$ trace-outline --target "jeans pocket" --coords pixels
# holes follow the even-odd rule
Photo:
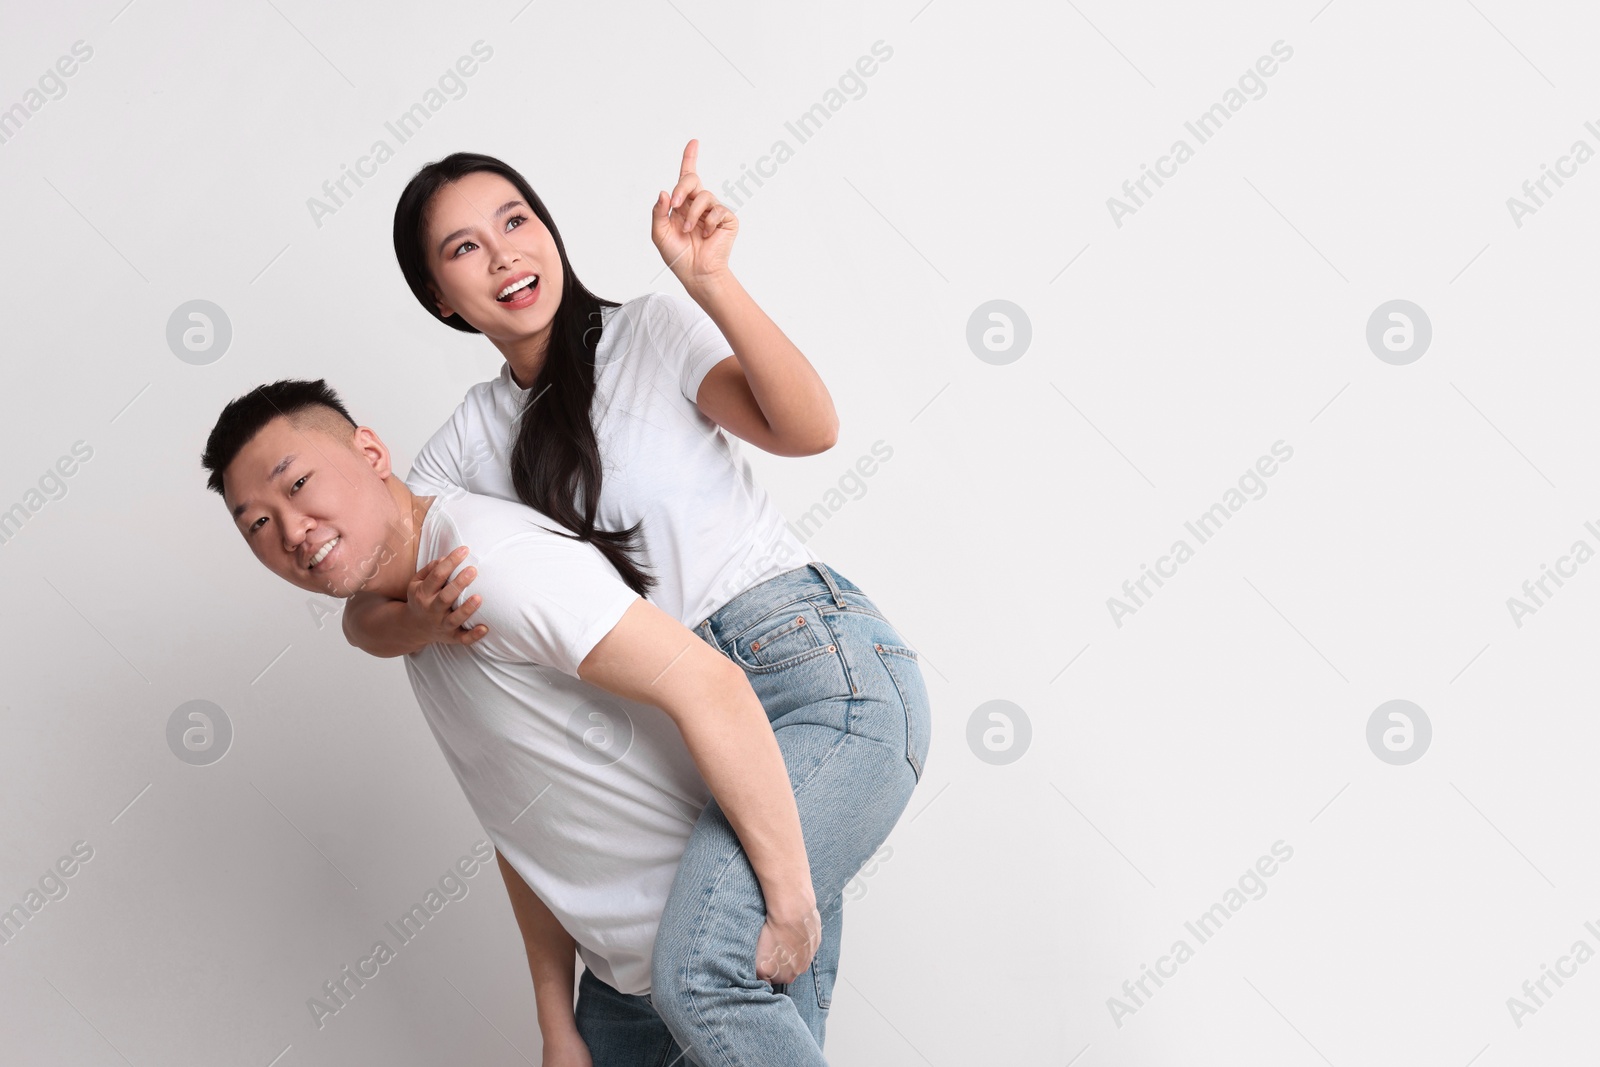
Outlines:
[[[915,651],[907,647],[880,643],[875,645],[878,656],[898,690],[905,713],[906,735],[906,759],[913,769],[918,783],[922,777],[929,748],[931,731],[930,702]]]
[[[750,672],[770,672],[784,669],[831,650],[832,639],[829,628],[816,607],[808,601],[802,600],[790,604],[748,627],[730,642],[730,656]]]
[[[779,667],[827,644],[827,628],[816,608],[805,601],[788,606],[781,614],[766,617],[734,639],[733,644],[741,657],[755,667]]]

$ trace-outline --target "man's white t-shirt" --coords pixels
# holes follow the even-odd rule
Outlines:
[[[591,415],[603,468],[595,525],[614,532],[642,521],[641,552],[636,556],[659,582],[650,592],[650,601],[692,629],[743,590],[812,559],[755,477],[736,440],[698,410],[695,399],[705,375],[732,350],[710,317],[687,297],[653,293],[600,312],[603,329],[596,348],[595,392]],[[518,501],[511,477],[511,459],[518,420],[532,391],[517,385],[507,364],[497,378],[473,386],[450,419],[420,450],[405,481],[414,493],[435,493],[450,485],[509,501]],[[529,417],[540,417],[536,402]]]
[[[461,564],[479,571],[463,595],[483,597],[472,622],[489,626],[487,635],[472,645],[432,644],[404,658],[411,686],[449,766],[495,847],[575,939],[584,965],[624,994],[648,993],[652,950],[660,917],[691,831],[710,796],[676,726],[660,709],[618,698],[576,678],[577,666],[637,599],[595,547],[557,534],[555,522],[528,507],[453,489],[436,497],[421,523],[418,560],[440,558],[465,543],[471,551]]]

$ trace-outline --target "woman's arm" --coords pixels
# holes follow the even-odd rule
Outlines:
[[[768,918],[757,945],[757,977],[790,982],[808,967],[820,941],[820,922],[797,806],[782,755],[768,717],[741,669],[673,618],[643,599],[636,599],[618,622],[587,654],[577,669],[581,679],[620,696],[661,708],[677,725],[704,780],[735,831],[761,886]]]
[[[775,454],[790,456],[812,455],[830,449],[837,439],[838,419],[829,392],[814,368],[741,286],[727,266],[738,225],[737,217],[701,184],[697,171],[698,140],[691,139],[684,150],[678,179],[670,197],[663,190],[652,209],[652,239],[667,264],[691,296],[715,323],[734,353],[711,370],[699,386],[695,400],[702,413],[737,436]]]
[[[469,629],[461,629],[481,604],[481,597],[474,596],[452,611],[455,600],[477,575],[476,568],[467,567],[451,582],[450,572],[468,554],[468,546],[459,546],[453,552],[420,568],[408,587],[408,600],[396,600],[374,593],[359,592],[348,598],[340,625],[348,643],[376,657],[389,658],[411,654],[432,643],[472,644],[487,634],[488,628],[481,624]]]
[[[813,366],[729,272],[696,280],[688,293],[709,315],[733,350],[734,357],[715,365],[702,381],[695,400],[702,413],[737,436],[765,450],[783,456],[807,456],[828,450],[837,440],[839,422],[830,393]]]
[[[535,992],[537,1017],[544,1045],[543,1063],[548,1067],[588,1067],[590,1061],[587,1049],[577,1029],[574,1011],[575,942],[544,903],[496,849],[496,855],[518,925],[523,937]]]

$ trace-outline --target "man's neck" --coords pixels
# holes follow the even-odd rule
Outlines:
[[[374,577],[362,587],[362,592],[372,592],[393,599],[406,600],[409,583],[419,568],[420,542],[424,519],[437,498],[417,496],[397,476],[386,480],[396,507],[396,515],[390,526],[392,542]]]

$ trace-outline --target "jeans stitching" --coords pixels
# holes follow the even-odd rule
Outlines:
[[[904,690],[894,672],[882,658],[885,654],[897,654],[889,651],[890,646],[879,645],[877,649],[882,665],[899,695],[905,717],[906,737],[906,758],[913,768],[919,784],[923,772],[922,761],[913,751],[911,737],[911,707]]]
[[[849,613],[865,615],[875,618],[889,625],[889,620],[877,610],[854,604],[847,604],[842,607],[833,603],[830,598],[823,614],[838,614]]]
[[[814,992],[818,1009],[826,1013],[831,1007],[831,984],[827,995],[823,991],[823,979],[820,973],[813,969]]]
[[[701,955],[702,936],[712,910],[711,903],[715,898],[717,890],[730,872],[735,860],[742,854],[742,849],[730,853],[706,894],[696,921],[690,956],[685,962],[680,978],[683,991],[682,999],[703,1029],[708,1033],[711,1050],[718,1054],[720,1060],[726,1063],[730,1057],[721,1042],[721,1027],[707,1018],[701,1009],[696,991],[688,977],[693,965]]]
[[[850,658],[846,654],[846,647],[860,638],[852,637],[848,640],[835,629],[832,621],[825,616],[823,620],[828,629],[845,675],[845,679],[851,690],[844,711],[843,733],[847,735],[860,736],[867,740],[874,740],[856,730],[859,717],[858,712],[861,706],[869,697],[863,697],[858,681],[859,675],[852,667]]]
[[[760,665],[775,667],[814,649],[817,645],[816,638],[805,623],[803,613],[790,616],[786,614],[783,622],[776,624],[770,628],[762,627],[763,631],[756,640],[748,643],[753,650],[764,644],[769,646],[775,641],[806,631],[803,640],[809,638],[814,644],[800,652],[770,663],[765,662]],[[751,630],[748,630],[735,639],[735,644],[744,640]]]
[[[754,674],[770,674],[793,667],[828,654],[830,649],[825,645],[821,645],[773,664],[751,664],[738,654],[737,647],[730,643],[729,648],[724,650],[725,654],[744,670]]]
[[[824,995],[822,973],[817,967],[817,960],[814,956],[810,969],[813,975],[814,992],[819,1010],[826,1012],[831,1008],[831,1002],[832,982],[830,982],[828,992]],[[842,900],[839,905],[839,921],[842,922],[842,911],[843,905]],[[836,976],[838,962],[836,958],[833,962],[834,971]],[[823,950],[819,944],[819,953]],[[827,920],[823,919],[825,927]]]
[[[850,613],[870,616],[890,625],[889,620],[875,608],[856,603],[848,603],[851,591],[846,591],[847,604],[839,606],[825,589],[820,591],[798,595],[772,608],[758,618],[739,626],[738,632],[732,635],[727,643],[733,643],[768,620],[801,606],[813,607],[820,615]],[[868,600],[865,595],[856,590],[855,595],[862,600]],[[719,647],[725,642],[717,640]]]
[[[736,640],[770,620],[784,616],[799,606],[817,607],[819,598],[824,601],[831,602],[831,598],[825,591],[821,593],[806,593],[795,595],[792,598],[771,606],[762,614],[747,623],[740,625],[737,633],[733,635],[732,640]]]

